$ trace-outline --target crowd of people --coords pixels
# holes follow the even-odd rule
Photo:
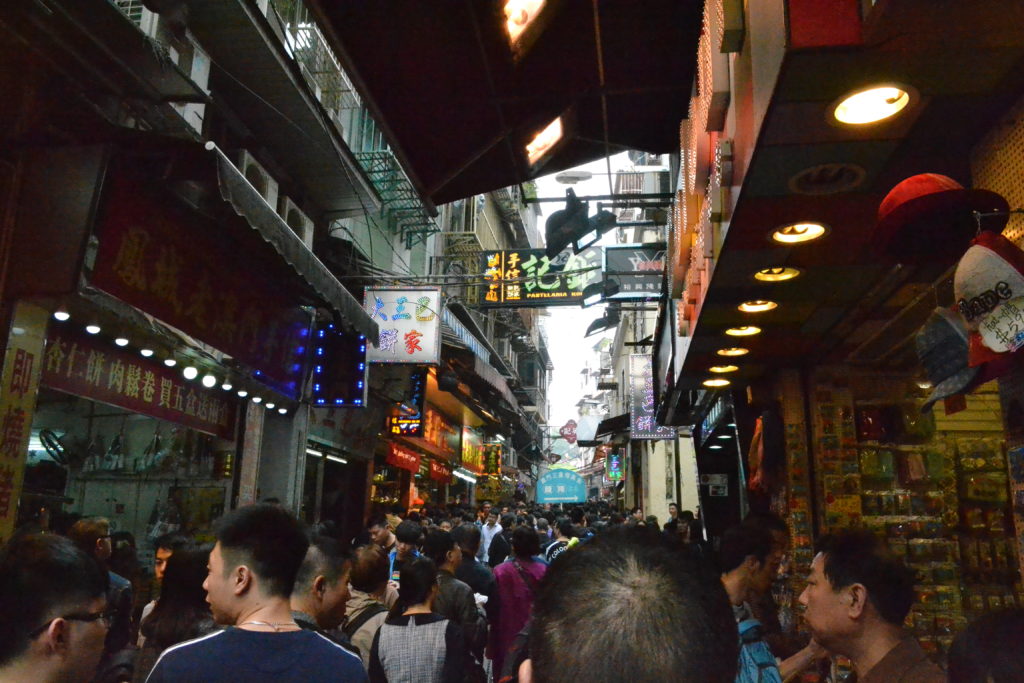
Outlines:
[[[325,681],[450,682],[657,681],[760,682],[785,681],[840,654],[849,660],[859,683],[1002,683],[1024,680],[1024,656],[1014,646],[1024,638],[1024,609],[992,613],[968,626],[951,647],[947,673],[931,661],[902,626],[914,600],[914,575],[878,538],[865,530],[846,530],[821,538],[800,600],[808,633],[803,636],[783,630],[771,591],[790,547],[787,526],[772,514],[754,513],[723,535],[714,552],[705,544],[699,519],[674,504],[665,525],[635,509],[624,514],[606,508],[578,506],[565,510],[525,506],[460,506],[404,513],[395,509],[369,517],[361,538],[333,538],[330,524],[310,530],[281,506],[265,503],[236,509],[219,520],[210,546],[176,533],[154,542],[158,598],[140,601],[130,580],[112,570],[114,554],[109,522],[100,518],[80,519],[63,533],[19,533],[0,550],[0,681]]]

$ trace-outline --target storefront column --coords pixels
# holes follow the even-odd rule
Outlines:
[[[277,498],[282,506],[297,512],[300,504],[305,470],[304,463],[307,438],[308,405],[302,404],[292,414],[282,415],[268,411],[261,405],[250,404],[250,408],[264,411],[264,424],[259,462],[258,483],[259,499]]]
[[[260,457],[263,433],[265,410],[261,406],[250,402],[246,406],[244,418],[245,427],[243,435],[237,504],[239,507],[256,503],[259,475]]]

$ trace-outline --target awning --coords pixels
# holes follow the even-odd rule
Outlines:
[[[659,154],[678,149],[679,122],[688,115],[704,6],[704,0],[602,0],[598,2],[548,0],[531,30],[532,44],[512,56],[501,3],[376,0],[372,2],[342,2],[311,0],[310,4],[334,48],[422,197],[437,205],[505,187],[630,148]],[[561,115],[567,126],[562,141],[541,164],[529,165],[524,148],[540,130]]]
[[[630,428],[630,413],[624,413],[619,415],[602,420],[598,425],[595,438],[597,438],[622,432],[627,432]]]
[[[342,285],[287,224],[267,203],[225,155],[213,142],[206,142],[205,149],[216,155],[217,175],[221,197],[231,205],[292,268],[340,318],[340,322],[353,331],[366,336],[373,344],[377,345],[379,326],[369,316],[358,301]]]

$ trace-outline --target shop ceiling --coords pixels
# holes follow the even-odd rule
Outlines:
[[[723,364],[717,349],[741,345],[751,350],[732,377],[739,385],[762,374],[766,368],[851,360],[868,364],[907,362],[908,339],[936,304],[951,304],[948,280],[953,261],[932,260],[925,265],[901,265],[872,251],[878,204],[895,184],[914,174],[929,172],[945,174],[970,187],[969,151],[1024,91],[1024,5],[987,0],[967,3],[936,3],[925,0],[879,1],[870,15],[861,46],[787,51],[713,277],[691,341],[679,385],[683,389],[699,389],[711,366]],[[911,86],[918,94],[903,113],[887,121],[855,129],[831,124],[828,107],[846,93],[885,81]],[[804,170],[837,163],[862,181],[842,192],[812,194],[796,180]],[[823,239],[785,248],[772,242],[769,234],[779,226],[804,221],[822,222],[831,229]],[[778,266],[800,267],[803,275],[786,283],[761,283],[752,278],[757,270]],[[737,305],[752,298],[777,301],[777,309],[759,314],[741,313]],[[757,325],[764,331],[755,337],[726,337],[723,330],[738,325]],[[834,168],[819,176],[835,179]]]
[[[686,117],[691,94],[703,8],[702,0],[644,0],[641,12],[635,0],[548,0],[537,20],[536,40],[515,59],[504,26],[503,2],[395,0],[367,2],[310,1],[348,73],[352,76],[422,197],[435,205],[502,188],[628,149],[664,154],[678,148],[679,122]],[[529,166],[524,149],[533,136],[559,115],[565,115],[570,129],[564,142],[542,166]]]

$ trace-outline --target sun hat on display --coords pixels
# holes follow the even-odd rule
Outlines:
[[[976,377],[981,369],[968,366],[968,332],[963,320],[958,314],[947,309],[939,307],[932,312],[925,324],[917,333],[915,341],[918,357],[934,389],[922,407],[923,412],[929,410],[935,402],[964,391]]]
[[[1007,201],[997,193],[982,189],[967,189],[948,176],[932,173],[913,175],[897,184],[879,205],[875,244],[879,253],[886,253],[906,263],[945,257],[951,261],[959,255],[978,231],[979,224],[973,212],[996,215],[981,217],[981,230],[1000,233],[1007,224],[1009,207]]]
[[[1015,351],[1024,346],[1024,253],[1006,238],[997,233],[983,232],[976,237],[972,245],[963,256],[957,266],[954,278],[954,295],[957,309],[971,332],[978,332],[985,347],[998,353]]]

